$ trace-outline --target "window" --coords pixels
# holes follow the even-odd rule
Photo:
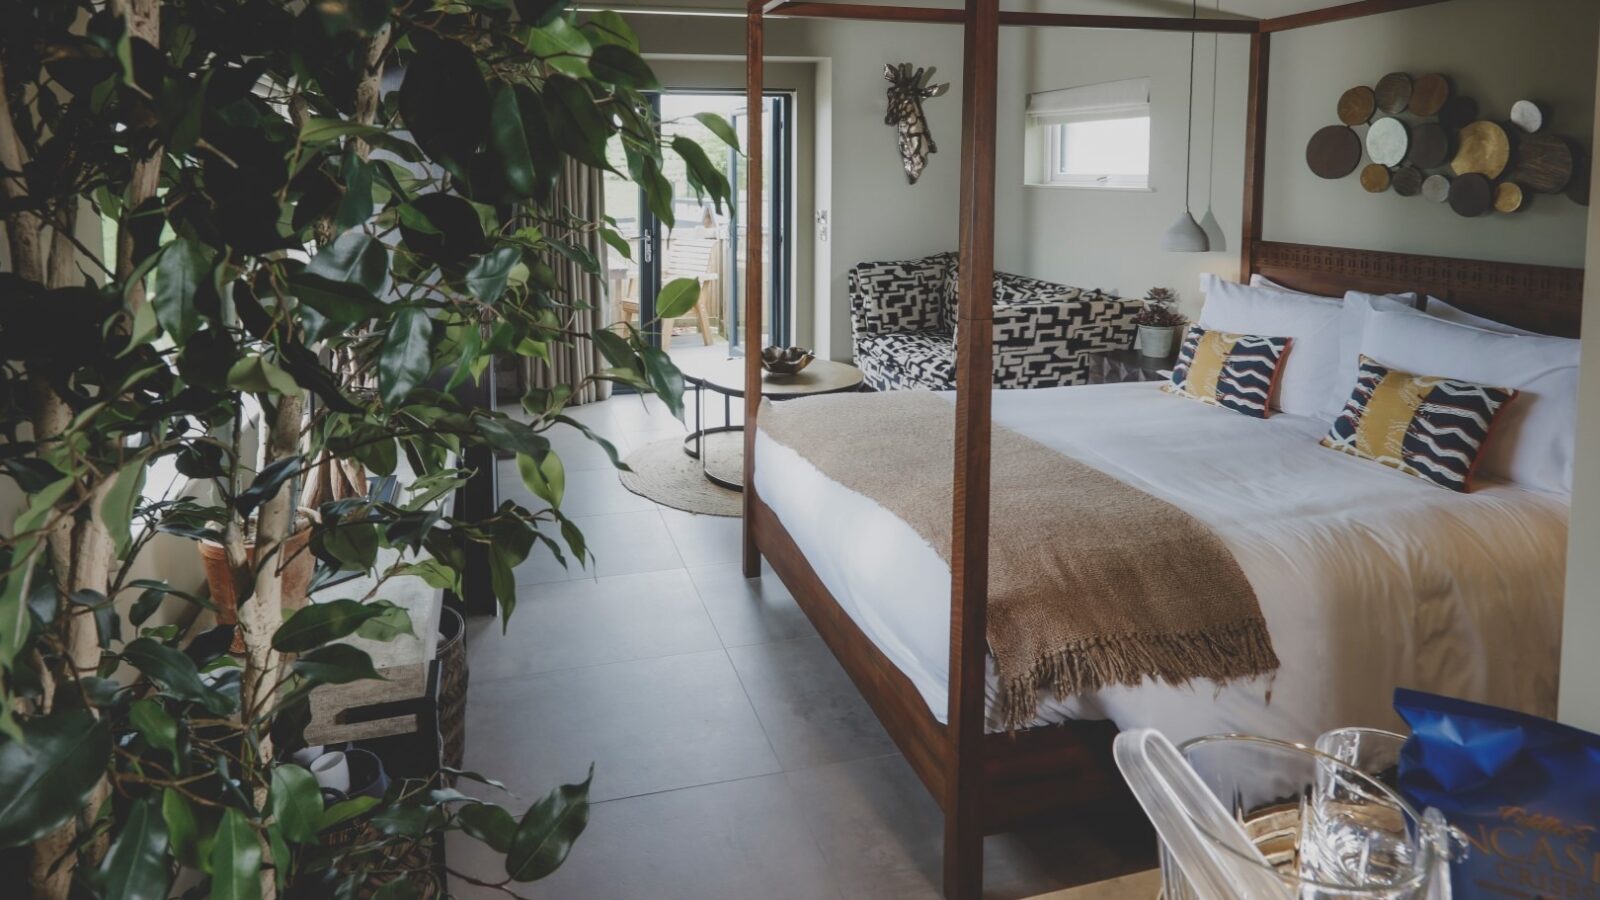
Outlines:
[[[1028,99],[1029,146],[1032,150],[1028,181],[1034,184],[1119,190],[1149,190],[1150,126],[1148,79],[1134,79],[1033,94]]]

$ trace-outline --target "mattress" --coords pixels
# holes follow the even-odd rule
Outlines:
[[[1555,711],[1568,510],[1567,498],[1494,483],[1464,495],[1317,445],[1327,422],[1282,414],[1263,421],[1164,393],[1153,383],[995,391],[992,420],[1182,508],[1213,529],[1233,553],[1256,593],[1282,666],[1275,674],[1231,683],[1121,686],[1060,699],[1042,691],[1035,726],[1079,719],[1112,719],[1120,728],[1157,727],[1177,741],[1202,734],[1240,732],[1305,741],[1342,724],[1397,728],[1391,693],[1399,685],[1550,715]],[[915,685],[939,721],[947,718],[950,568],[912,528],[865,496],[843,487],[757,428],[754,485],[845,613]],[[999,691],[990,659],[988,692],[991,711]],[[1070,532],[1039,539],[1072,540]]]

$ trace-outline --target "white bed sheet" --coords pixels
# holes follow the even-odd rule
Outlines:
[[[1495,484],[1459,495],[1379,465],[1318,447],[1326,422],[1287,414],[1260,420],[1170,395],[1147,383],[994,392],[993,420],[1183,508],[1213,529],[1231,549],[1257,595],[1282,666],[1275,675],[1232,683],[1117,687],[1060,700],[1041,692],[1038,724],[1109,718],[1122,728],[1157,727],[1175,739],[1229,731],[1304,740],[1339,725],[1399,726],[1390,702],[1394,686],[1407,686],[1553,716],[1555,706],[1568,509],[1568,499]],[[947,714],[950,567],[909,526],[870,499],[843,487],[758,429],[754,483],[821,579],[853,621],[917,687],[940,722]],[[989,697],[991,711],[998,691],[991,659]]]

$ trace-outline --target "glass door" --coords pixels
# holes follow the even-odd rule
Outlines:
[[[625,319],[639,326],[654,321],[653,301],[660,285],[677,278],[695,278],[701,285],[699,305],[690,313],[652,329],[650,338],[681,363],[722,359],[743,355],[742,324],[746,307],[744,248],[748,232],[744,156],[732,150],[694,115],[713,112],[733,124],[742,147],[746,146],[747,108],[742,91],[670,91],[655,96],[663,137],[668,143],[680,137],[695,141],[731,181],[736,199],[732,209],[719,210],[694,195],[681,160],[668,149],[663,174],[674,186],[673,228],[651,215],[640,190],[621,178],[607,173],[607,211],[630,243],[632,260],[608,247],[608,271],[618,319]],[[792,154],[789,146],[791,95],[774,93],[765,98],[763,112],[766,129],[762,208],[764,222],[763,247],[763,343],[788,344],[790,336],[792,252],[787,231],[792,190]],[[612,149],[617,169],[626,171],[620,143]]]

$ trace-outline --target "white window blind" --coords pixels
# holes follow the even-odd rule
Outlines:
[[[1076,121],[1096,121],[1148,117],[1150,97],[1149,78],[1137,78],[1035,93],[1028,96],[1027,113],[1031,124],[1040,125],[1059,124]]]

